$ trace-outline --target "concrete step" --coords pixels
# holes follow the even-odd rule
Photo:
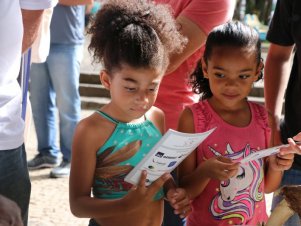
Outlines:
[[[101,84],[100,80],[99,75],[92,72],[91,73],[85,72],[81,72],[80,77],[80,83],[98,84]]]
[[[110,96],[110,95],[109,91],[105,89],[102,85],[98,84],[92,84],[84,83],[80,83],[79,92],[80,92],[80,96],[93,97],[104,97],[109,98]]]
[[[101,107],[105,104],[109,102],[110,98],[110,94],[109,91],[104,88],[101,84],[98,75],[91,73],[81,73],[80,78],[80,85],[79,89],[81,97],[82,103],[82,108],[85,109],[97,109]],[[251,101],[264,105],[265,101],[264,96],[263,82],[259,82],[255,83],[253,88],[248,98]]]
[[[265,104],[265,100],[264,97],[249,96],[248,95],[248,100],[259,104],[264,105]]]

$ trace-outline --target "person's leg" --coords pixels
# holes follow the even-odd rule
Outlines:
[[[23,222],[25,226],[27,225],[29,204],[31,187],[27,166],[26,159],[26,154],[25,149],[23,145],[18,148],[10,150],[1,150],[0,153],[0,194],[5,196],[14,201],[18,204],[22,212],[22,216]]]
[[[300,185],[301,183],[301,171],[299,170],[291,169],[286,171],[285,170],[281,183],[281,187],[287,185]],[[288,221],[283,225],[286,226],[301,226],[300,221],[298,214],[294,214],[293,216],[288,219]],[[272,208],[271,212],[275,208],[278,203],[282,201],[283,197],[280,195],[274,195],[272,203]]]
[[[59,111],[60,131],[60,146],[63,157],[63,162],[69,163],[71,159],[71,147],[75,128],[80,119],[80,104],[79,85],[80,67],[80,63],[82,56],[82,45],[75,45],[57,44],[52,46],[52,54],[48,58],[48,62],[50,75],[53,86],[56,93],[56,97],[57,106]],[[57,176],[54,174],[60,174],[54,172],[58,171],[54,169],[51,176]],[[67,173],[62,173],[63,175]],[[70,173],[66,171],[68,174]]]
[[[34,122],[38,143],[38,150],[39,154],[33,161],[29,161],[28,164],[29,169],[32,169],[44,167],[51,167],[56,165],[58,160],[58,149],[56,141],[56,133],[57,131],[56,118],[55,95],[49,75],[48,69],[47,63],[33,63],[31,67],[30,95],[30,97]],[[44,157],[46,159],[41,159]]]

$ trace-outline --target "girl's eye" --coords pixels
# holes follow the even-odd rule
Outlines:
[[[136,91],[136,88],[128,87],[124,87],[127,91],[132,92]]]
[[[158,90],[158,87],[152,87],[154,88],[149,88],[150,93],[151,92],[154,92]]]
[[[219,73],[215,73],[215,76],[218,78],[224,78],[226,76],[223,74]]]
[[[250,75],[239,75],[239,78],[242,79],[246,79],[250,77]]]

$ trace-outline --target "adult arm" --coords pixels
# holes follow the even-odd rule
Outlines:
[[[269,123],[272,130],[271,143],[273,146],[281,143],[279,123],[281,115],[284,95],[291,69],[291,60],[292,56],[293,46],[282,46],[271,43],[269,49],[267,57],[266,62],[264,73],[264,82],[265,90],[264,88],[265,99],[265,103],[269,116]]]
[[[181,53],[177,53],[173,54],[170,58],[170,63],[166,72],[166,74],[168,74],[176,70],[181,64],[204,44],[206,40],[207,36],[200,28],[199,26],[188,18],[184,16],[180,15],[176,20],[179,25],[182,36],[183,34],[188,40],[188,42],[184,49]]]
[[[37,38],[38,34],[39,27],[42,19],[43,14],[43,10],[34,10],[22,9],[22,13],[24,32],[23,36],[22,49],[22,53],[26,51],[33,43],[36,38]]]
[[[95,1],[93,0],[59,0],[59,4],[61,4],[67,6],[82,5],[91,4]]]
[[[208,33],[215,27],[228,21],[232,18],[235,6],[235,1],[229,0],[218,0],[214,1],[206,0],[192,0],[177,16],[176,21],[179,25],[180,30],[183,35],[187,37],[188,43],[185,49],[180,53],[172,55],[170,60],[170,64],[167,70],[166,75],[172,72],[175,70],[194,53],[203,46],[206,40]]]

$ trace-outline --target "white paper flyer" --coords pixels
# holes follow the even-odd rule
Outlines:
[[[215,128],[210,130],[203,133],[184,133],[169,129],[160,140],[142,160],[125,178],[125,181],[135,185],[137,184],[140,178],[142,170],[146,170],[147,172],[146,186],[150,184],[157,179],[166,172],[170,172],[176,168],[190,153],[194,150],[213,132]]]
[[[261,150],[253,153],[249,155],[245,158],[240,161],[240,163],[244,163],[255,160],[269,156],[277,154],[280,152],[280,148],[290,146],[287,144],[283,144],[285,145],[281,145],[273,147],[266,149]],[[297,145],[301,144],[300,142],[296,142]]]

